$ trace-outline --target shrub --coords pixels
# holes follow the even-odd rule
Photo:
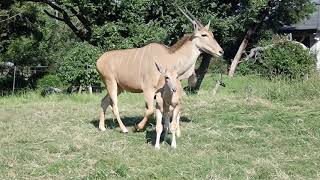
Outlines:
[[[272,78],[277,77],[281,77],[289,79],[295,79],[304,77],[304,75],[309,74],[315,67],[315,60],[313,56],[307,50],[303,49],[301,45],[287,40],[281,40],[277,39],[269,42],[269,44],[273,44],[271,47],[266,49],[257,60],[249,60],[239,65],[238,73],[243,74],[259,74],[265,77]],[[263,47],[267,44],[265,41]]]
[[[223,73],[227,73],[228,71],[228,66],[229,66],[228,62],[224,59],[220,58],[212,58],[209,66],[209,72],[218,74]],[[197,63],[201,64],[201,61],[197,61]]]
[[[263,68],[262,65],[253,60],[249,60],[249,61],[244,62],[239,65],[237,69],[237,74],[246,75],[258,75],[262,73],[263,72]]]
[[[276,44],[271,48],[265,51],[262,56],[263,65],[266,69],[265,75],[269,77],[277,76],[279,75],[287,77],[290,79],[303,77],[306,74],[310,73],[315,66],[315,60],[308,51],[303,49],[300,44],[293,43],[289,41],[284,41]]]
[[[37,88],[44,89],[44,88],[53,87],[62,87],[63,84],[60,78],[56,75],[48,74],[50,75],[46,75],[37,81]]]
[[[21,37],[10,40],[10,44],[6,48],[6,52],[0,53],[0,60],[2,59],[3,60],[12,62],[16,65],[21,66],[36,65],[40,64],[45,65],[49,63],[47,58],[46,60],[46,54],[40,46],[39,48],[39,44],[37,41],[30,37]]]
[[[76,85],[74,86],[82,85],[87,86],[85,85],[99,84],[100,82],[98,73],[97,73],[95,64],[101,53],[100,49],[91,45],[87,43],[77,43],[74,48],[71,48],[69,52],[64,56],[62,61],[58,63],[58,75],[62,81],[71,85]]]

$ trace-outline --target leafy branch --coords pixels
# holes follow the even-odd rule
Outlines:
[[[51,8],[59,12],[62,16],[62,17],[54,15],[47,10],[43,11],[50,17],[63,22],[74,32],[76,36],[80,38],[82,41],[86,41],[90,42],[90,41],[92,34],[92,30],[90,24],[90,23],[83,14],[78,11],[73,7],[71,5],[67,5],[60,2],[59,3],[54,0],[25,0],[28,1],[40,3],[41,3],[49,5]],[[82,24],[80,27],[75,24],[72,19],[73,16],[77,17],[78,21]]]

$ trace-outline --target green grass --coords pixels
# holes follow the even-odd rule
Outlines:
[[[151,142],[154,137],[154,118],[145,132],[121,134],[117,126],[104,132],[97,131],[97,124],[100,100],[104,94],[92,95],[57,95],[44,98],[35,93],[28,93],[17,96],[1,97],[0,102],[0,179],[150,179],[154,178],[163,179],[320,179],[320,173],[320,91],[320,80],[315,78],[303,83],[297,82],[291,84],[281,81],[272,82],[254,77],[236,77],[232,79],[225,78],[227,88],[220,88],[217,96],[212,96],[211,91],[214,84],[212,76],[208,76],[204,81],[203,88],[198,95],[183,96],[182,123],[182,137],[177,140],[177,149],[173,150],[166,142],[162,144],[159,151],[154,150]],[[133,124],[139,121],[144,113],[144,104],[142,94],[135,94],[125,93],[119,96],[119,107],[121,116],[125,124],[131,129]],[[108,109],[106,117],[108,122],[114,126],[111,113]]]

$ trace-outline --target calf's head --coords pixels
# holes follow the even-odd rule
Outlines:
[[[177,71],[176,66],[172,66],[171,68],[167,69],[162,68],[159,64],[155,63],[157,69],[160,73],[162,77],[160,78],[164,78],[165,83],[164,86],[165,90],[172,92],[170,93],[175,93],[177,90],[177,83],[179,83],[178,75]]]

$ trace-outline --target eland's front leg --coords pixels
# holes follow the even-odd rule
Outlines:
[[[154,111],[153,106],[153,101],[155,94],[153,91],[145,91],[144,93],[146,104],[146,110],[145,115],[142,121],[141,120],[137,126],[136,125],[136,130],[139,131],[143,130],[147,122],[149,117],[153,114]]]

